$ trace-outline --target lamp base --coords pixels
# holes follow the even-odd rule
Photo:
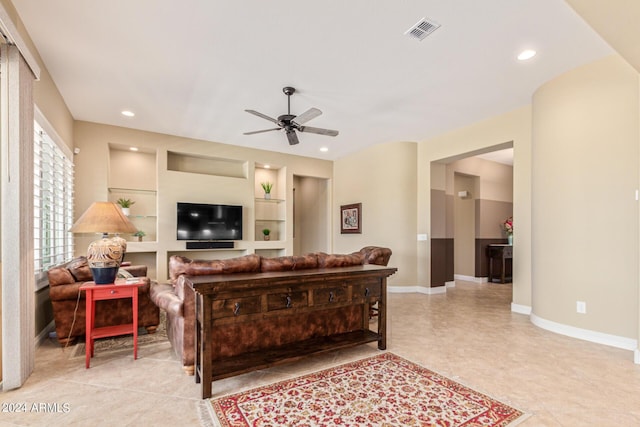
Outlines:
[[[90,267],[93,277],[93,281],[97,284],[112,284],[114,283],[118,273],[119,267]]]

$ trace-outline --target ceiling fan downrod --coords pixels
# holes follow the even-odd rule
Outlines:
[[[287,95],[288,103],[288,115],[291,115],[290,104],[291,95],[295,93],[295,88],[287,86],[283,88],[283,92]]]

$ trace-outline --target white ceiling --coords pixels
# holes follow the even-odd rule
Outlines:
[[[12,0],[18,12],[75,119],[333,160],[373,144],[397,141],[422,141],[441,133],[529,104],[534,91],[543,83],[568,70],[614,52],[563,0],[409,0],[397,1],[365,0],[304,2],[289,0],[245,0],[241,1],[197,0]],[[337,138],[303,133],[298,146],[289,146],[283,132],[269,132],[245,137],[244,132],[275,127],[269,122],[243,111],[252,108],[274,118],[286,112],[287,104],[282,88],[289,85],[298,88],[290,103],[294,115],[315,106],[325,113],[306,124],[341,131]],[[421,43],[402,33],[424,16],[442,25]],[[538,55],[528,62],[517,62],[516,55],[525,48],[537,49]],[[137,113],[133,119],[119,113],[126,108]],[[330,148],[326,154],[318,150],[323,146]]]

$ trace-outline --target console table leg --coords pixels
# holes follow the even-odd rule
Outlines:
[[[380,299],[378,302],[378,333],[380,337],[378,344],[378,350],[386,350],[386,309],[387,287],[387,282],[386,278],[381,278],[381,294]]]
[[[212,306],[213,302],[209,295],[198,295],[198,299],[200,300],[200,307],[202,322],[200,336],[201,357],[199,361],[201,369],[202,393],[202,398],[209,398],[212,394],[212,379],[213,375],[212,362],[212,344],[210,335],[213,330],[212,323],[213,314],[212,311]],[[209,333],[209,336],[204,335]]]

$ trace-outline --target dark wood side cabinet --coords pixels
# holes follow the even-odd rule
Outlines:
[[[386,349],[386,308],[387,278],[398,269],[375,265],[362,266],[248,274],[230,274],[187,277],[187,283],[196,293],[196,349],[195,380],[202,386],[202,399],[212,395],[212,381],[296,360],[312,355],[376,341],[379,349]],[[377,327],[370,329],[370,306],[378,303]]]
[[[491,244],[487,246],[488,270],[488,281],[492,282],[497,279],[501,283],[506,283],[512,280],[512,275],[511,271],[512,269],[513,249],[512,245],[504,244]]]

